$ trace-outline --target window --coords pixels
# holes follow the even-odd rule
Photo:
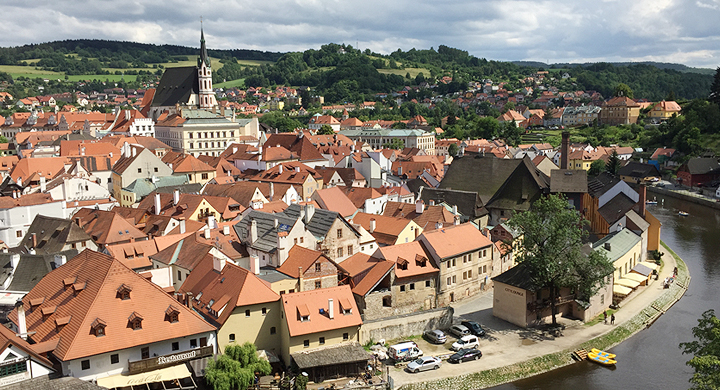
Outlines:
[[[191,339],[190,342],[190,348],[197,348],[197,339]]]
[[[298,238],[294,238],[294,244],[297,244],[298,242]]]
[[[276,334],[276,327],[271,327],[270,330],[270,334],[272,335]]]
[[[447,265],[446,267],[448,270],[451,266],[451,262],[449,261],[445,264]]]
[[[180,281],[182,280],[182,274],[180,270],[178,270],[177,273],[177,280]]]
[[[157,173],[158,171],[158,167],[154,167],[154,172]]]
[[[347,248],[347,252],[348,256],[351,256],[353,253],[353,246],[351,245],[350,244]]]
[[[453,267],[456,266],[456,259],[454,259],[456,258],[452,259],[452,265]]]
[[[316,263],[315,266],[315,272],[321,272],[322,268],[321,264],[320,263]]]
[[[483,268],[483,273],[487,273],[487,265],[484,265]]]
[[[426,282],[425,280],[425,287],[428,288],[426,287],[431,287],[431,283],[428,279]]]
[[[81,361],[81,368],[82,370],[86,370],[90,369],[90,361],[88,360],[85,360]]]
[[[456,283],[456,277],[454,274],[452,277],[452,282],[453,284]]]
[[[343,333],[343,341],[347,341],[349,338],[349,334],[347,333]]]
[[[307,339],[303,341],[303,344],[305,348],[309,347],[310,343],[309,344],[309,339]]]
[[[401,285],[400,287],[400,291],[403,292],[406,290],[405,285]]]
[[[229,342],[235,342],[235,335],[236,334],[233,333],[229,334]]]
[[[245,310],[245,315],[246,317],[250,317],[250,312],[251,314],[250,310]]]
[[[463,280],[466,280],[467,278],[467,272],[463,272]]]
[[[264,307],[261,309],[262,315],[266,315],[267,313],[267,308]]]
[[[451,277],[448,277],[446,281],[446,283],[448,286],[452,284]]]
[[[304,237],[300,237],[300,242],[301,244],[304,243]]]
[[[343,249],[342,247],[337,249],[337,257],[343,257]]]
[[[485,257],[487,256],[487,250],[485,250],[487,249],[483,250],[483,252],[482,256]]]
[[[322,288],[322,285],[320,280],[316,280],[315,283],[315,289],[319,289]]]
[[[179,342],[173,342],[171,346],[172,351],[176,351],[180,349],[179,346]]]
[[[468,270],[468,278],[472,278],[472,270]]]
[[[141,171],[142,173],[141,168],[139,168],[137,169],[138,173],[141,173]]]
[[[324,345],[325,343],[325,338],[323,337],[319,337],[319,343],[320,345]]]
[[[342,229],[337,229],[337,237],[338,239],[342,238]]]
[[[415,289],[415,285],[414,283],[410,283],[409,288],[411,289],[409,290],[413,290]]]
[[[111,362],[111,364],[115,364],[119,363],[119,354],[112,354],[110,358]]]
[[[142,348],[141,349],[141,359],[147,359],[150,357],[149,348],[150,347],[144,347]]]
[[[207,337],[204,337],[200,338],[200,347],[204,347],[207,346]]]

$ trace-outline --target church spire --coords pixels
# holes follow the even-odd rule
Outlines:
[[[205,44],[204,32],[202,26],[202,19],[201,21],[201,38],[200,57],[198,61],[198,66],[201,66],[202,62],[206,64],[206,66],[210,67],[210,63],[209,59],[207,55],[206,42]]]

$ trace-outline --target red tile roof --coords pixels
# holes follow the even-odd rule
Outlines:
[[[318,289],[302,292],[291,293],[282,295],[282,302],[290,336],[292,337],[352,327],[359,327],[363,323],[350,287],[346,285],[334,287]],[[333,319],[329,318],[328,312],[329,306],[329,299],[333,299]],[[349,314],[344,314],[341,305],[349,305]],[[308,321],[301,321],[301,315],[308,316]],[[319,313],[321,308],[324,313]]]
[[[417,240],[412,242],[399,244],[391,246],[381,247],[379,257],[392,262],[397,265],[395,269],[396,278],[411,277],[422,275],[430,275],[439,272],[439,269],[434,265],[432,261],[428,261],[427,255],[421,244]],[[400,266],[405,263],[407,266]]]
[[[466,223],[458,225],[446,227],[428,232],[425,232],[417,239],[425,242],[430,246],[428,250],[434,251],[437,256],[436,261],[455,256],[492,245],[490,239],[485,236],[471,223]]]

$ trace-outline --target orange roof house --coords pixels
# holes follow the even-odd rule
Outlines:
[[[215,353],[214,340],[214,327],[158,287],[110,256],[89,250],[85,250],[62,266],[49,273],[24,297],[22,306],[27,327],[28,338],[35,343],[36,349],[42,347],[62,363],[62,374],[88,380],[129,371],[127,362],[154,355],[162,355],[174,350],[184,351],[193,349],[193,339],[196,346],[213,345],[211,353]],[[22,315],[16,308],[8,318],[18,327]],[[113,360],[118,360],[117,364],[107,364]]]
[[[312,198],[318,205],[324,209],[338,212],[341,216],[348,218],[357,212],[357,209],[353,203],[339,187],[331,187],[324,189],[318,190],[313,193]]]

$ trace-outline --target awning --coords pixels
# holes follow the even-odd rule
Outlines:
[[[643,265],[651,269],[651,270],[655,270],[659,267],[656,263],[644,261],[637,263]]]
[[[633,289],[639,286],[640,282],[629,279],[625,277],[623,277],[619,279],[614,281],[614,284],[624,286]]]
[[[622,277],[628,279],[642,283],[648,281],[648,277],[637,273],[629,273],[625,275]]]
[[[168,381],[190,377],[191,375],[185,364],[178,365],[143,373],[132,375],[126,375],[120,374],[97,379],[97,385],[110,389],[124,387],[133,386],[156,382]]]
[[[614,285],[613,288],[613,294],[616,294],[622,296],[626,296],[632,292],[632,289],[630,288],[618,285]]]

